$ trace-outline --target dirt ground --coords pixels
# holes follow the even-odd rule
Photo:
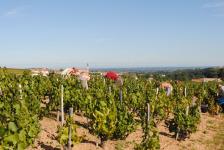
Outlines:
[[[159,129],[161,150],[224,150],[224,116],[211,116],[208,114],[202,114],[201,122],[198,127],[198,131],[190,136],[190,138],[180,142],[175,140],[174,135],[170,133],[165,125],[165,123],[161,123],[158,128]],[[74,119],[79,126],[77,130],[78,135],[84,137],[84,142],[77,144],[73,147],[73,150],[132,150],[136,143],[141,143],[142,131],[140,127],[137,128],[135,132],[129,135],[125,140],[115,141],[108,141],[104,144],[103,148],[101,147],[97,147],[95,143],[99,143],[99,139],[95,136],[91,135],[85,126],[88,122],[87,118],[76,115],[75,114]],[[59,124],[55,119],[51,118],[43,118],[40,123],[41,123],[41,131],[33,146],[31,146],[26,150],[58,150],[61,148],[60,144],[56,141],[57,133],[57,127]]]

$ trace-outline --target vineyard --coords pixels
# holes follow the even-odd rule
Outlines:
[[[160,143],[158,126],[164,121],[168,130],[174,134],[174,139],[178,141],[182,141],[188,138],[197,131],[198,126],[201,122],[202,112],[207,112],[212,115],[217,115],[223,112],[222,108],[215,102],[218,98],[218,83],[214,82],[202,83],[171,81],[173,88],[171,95],[167,96],[165,89],[160,88],[161,82],[157,80],[148,80],[142,77],[135,78],[128,75],[123,75],[123,86],[100,75],[92,75],[91,79],[88,83],[88,90],[82,87],[80,80],[75,77],[62,77],[61,75],[51,74],[47,77],[41,76],[32,76],[27,72],[21,75],[12,74],[2,69],[0,77],[0,150],[7,149],[9,150],[14,149],[23,150],[33,144],[41,130],[40,121],[45,117],[53,116],[58,123],[56,139],[60,144],[62,148],[75,147],[77,143],[81,143],[85,141],[85,137],[78,134],[76,128],[81,125],[74,120],[74,116],[86,118],[87,120],[85,126],[89,133],[97,137],[100,141],[93,143],[99,147],[105,147],[105,143],[109,140],[123,140],[140,127],[142,130],[142,135],[141,142],[134,145],[133,149],[140,150],[152,150],[161,149]]]

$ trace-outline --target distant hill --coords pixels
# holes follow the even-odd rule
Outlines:
[[[182,70],[197,69],[203,69],[208,67],[133,67],[131,68],[92,68],[91,71],[111,71],[111,70],[119,72],[129,72],[144,73],[151,73],[163,71],[168,72],[172,72],[178,70]]]

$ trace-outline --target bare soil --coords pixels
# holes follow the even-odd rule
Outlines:
[[[160,140],[161,150],[224,150],[224,116],[211,116],[208,114],[202,114],[201,118],[201,122],[198,127],[198,131],[190,136],[190,138],[183,141],[176,141],[173,134],[169,132],[164,122],[161,123],[158,128],[160,135]],[[101,142],[95,135],[90,134],[86,126],[88,122],[87,118],[78,115],[74,115],[74,119],[78,126],[77,131],[78,135],[83,137],[84,141],[80,144],[76,144],[73,148],[73,150],[130,150],[134,149],[135,144],[140,143],[142,138],[142,131],[140,125],[135,132],[130,134],[125,140],[112,141],[112,140],[105,142],[102,147],[96,145]],[[41,125],[41,131],[33,146],[31,146],[26,150],[54,150],[61,149],[60,144],[56,141],[57,133],[57,126],[61,124],[55,120],[57,119],[49,118],[43,118],[40,123]]]

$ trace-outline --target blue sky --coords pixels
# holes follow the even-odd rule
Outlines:
[[[0,0],[0,66],[15,67],[48,67],[85,66],[87,62],[93,67],[137,67],[141,66],[148,67],[175,66],[203,66],[224,65],[224,0],[65,0]]]

